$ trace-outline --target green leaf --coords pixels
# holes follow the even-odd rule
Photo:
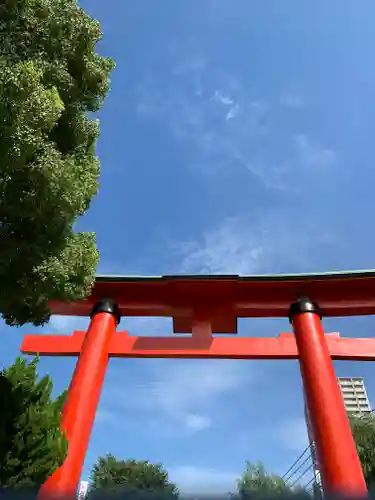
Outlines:
[[[111,498],[131,499],[133,498],[141,500],[140,492],[144,492],[145,498],[149,498],[153,500],[162,499],[168,499],[172,500],[178,496],[178,491],[175,485],[169,481],[167,472],[164,468],[162,464],[152,464],[147,461],[127,460],[117,460],[112,454],[108,454],[104,457],[100,457],[94,466],[91,475],[91,483],[89,499],[102,498],[106,494],[111,495]]]
[[[0,488],[18,487],[38,489],[41,485],[63,462],[66,456],[68,444],[61,431],[61,402],[64,395],[60,395],[56,400],[51,400],[52,382],[48,376],[38,379],[37,369],[38,357],[27,364],[26,359],[17,358],[14,364],[0,373],[0,397],[3,404],[0,414]]]
[[[100,25],[78,6],[76,0],[9,0],[2,5],[0,16],[0,312],[8,325],[20,325],[30,322],[38,326],[48,321],[50,313],[48,303],[52,300],[71,301],[86,298],[92,289],[98,258],[95,237],[93,233],[75,233],[73,229],[77,219],[85,213],[97,192],[100,166],[94,150],[100,132],[98,121],[88,118],[88,113],[99,109],[109,89],[109,76],[114,66],[113,61],[97,54],[96,45],[101,38]]]
[[[358,454],[360,459],[367,485],[369,490],[373,491],[375,488],[375,419],[373,414],[360,418],[351,416],[350,421],[354,439],[356,444]]]

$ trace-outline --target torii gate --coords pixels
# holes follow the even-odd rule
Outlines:
[[[22,353],[46,356],[79,356],[70,385],[62,419],[62,426],[69,444],[68,455],[62,466],[49,478],[40,490],[39,498],[75,498],[109,358],[114,357],[232,359],[299,359],[307,405],[310,416],[325,492],[359,496],[367,496],[366,485],[331,359],[371,361],[375,359],[375,338],[341,338],[338,333],[325,335],[321,323],[321,316],[371,315],[375,313],[375,270],[323,274],[239,276],[235,275],[213,276],[174,276],[152,277],[98,276],[91,294],[88,300],[70,303],[55,302],[50,304],[52,314],[91,316],[91,322],[87,332],[75,331],[72,336],[47,335],[26,335],[21,349]],[[213,334],[236,334],[238,317],[288,317],[295,333],[282,333],[276,338],[247,338],[213,337]],[[159,316],[172,317],[174,334],[192,334],[188,337],[143,337],[129,336],[127,331],[115,332],[121,316]]]

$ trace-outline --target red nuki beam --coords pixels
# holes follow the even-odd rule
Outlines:
[[[204,338],[192,336],[183,338],[179,337],[149,337],[129,336],[127,331],[114,333],[108,344],[108,357],[157,358],[252,359],[299,359],[295,335],[291,333],[281,333],[279,337],[273,338],[221,338],[209,336]],[[38,354],[42,356],[79,356],[87,333],[83,331],[75,331],[72,336],[46,335],[25,335],[21,350],[25,354]],[[325,335],[329,354],[333,360],[375,361],[375,338],[343,338],[337,333],[329,333]]]

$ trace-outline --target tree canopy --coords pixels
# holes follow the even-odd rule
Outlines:
[[[254,494],[260,495],[264,493],[267,497],[270,494],[277,494],[284,493],[289,490],[285,481],[279,476],[267,472],[262,462],[259,461],[256,465],[246,461],[245,469],[241,477],[237,482],[238,493],[241,498],[245,498]]]
[[[246,461],[245,469],[241,477],[237,482],[237,495],[233,496],[244,500],[248,498],[263,499],[263,498],[270,499],[275,497],[296,498],[310,498],[311,496],[304,487],[298,486],[291,487],[286,480],[276,474],[268,473],[260,460],[256,465]]]
[[[21,325],[28,322],[40,325],[49,319],[48,300],[75,300],[87,297],[93,284],[98,257],[94,234],[73,232],[77,218],[84,214],[98,189],[99,162],[95,154],[95,147],[99,134],[98,120],[89,119],[87,113],[98,111],[109,87],[109,75],[114,66],[113,61],[96,53],[96,44],[102,37],[99,23],[78,6],[76,0],[6,0],[0,4],[0,312],[9,325]]]
[[[49,376],[38,379],[37,369],[38,357],[29,363],[24,359],[18,358],[14,364],[0,373],[0,397],[1,401],[0,424],[0,490],[6,488],[21,488],[37,490],[45,481],[63,462],[67,453],[67,441],[61,431],[61,412],[66,396],[65,392],[54,400],[51,400],[52,382]]]
[[[350,417],[350,421],[354,439],[356,444],[358,454],[360,459],[367,485],[369,490],[374,491],[375,489],[375,419],[373,413],[372,415],[361,417]]]
[[[175,485],[168,480],[168,473],[164,468],[162,464],[152,464],[147,461],[127,460],[117,460],[112,454],[108,454],[104,457],[100,457],[94,466],[92,471],[89,498],[106,498],[106,495],[111,498],[130,499],[140,500],[149,498],[153,500],[172,499],[178,496],[178,491]]]

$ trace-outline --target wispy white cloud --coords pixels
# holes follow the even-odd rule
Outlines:
[[[235,103],[231,97],[222,95],[220,91],[216,91],[214,95],[214,98],[218,100],[221,103],[226,106],[233,106]]]
[[[192,465],[185,465],[183,466],[173,467],[169,469],[169,476],[171,480],[177,483],[182,493],[190,494],[223,494],[236,491],[236,481],[238,478],[238,473],[224,470],[219,470],[212,468],[199,467]]]
[[[49,322],[42,329],[47,333],[56,334],[54,333],[65,334],[72,334],[76,330],[81,330],[85,331],[88,327],[90,322],[90,318],[82,317],[59,315],[52,315]]]
[[[168,336],[173,332],[172,318],[154,317],[123,317],[117,329],[118,331],[127,330],[130,335],[139,336]],[[71,334],[76,330],[87,331],[90,323],[90,318],[86,317],[69,316],[61,315],[52,315],[48,324],[43,327],[44,332],[53,334],[57,333],[66,335]]]
[[[182,256],[181,271],[187,273],[209,273],[248,274],[256,272],[259,268],[259,264],[264,255],[264,241],[262,241],[263,230],[258,228],[257,234],[249,234],[249,230],[244,233],[243,221],[238,218],[232,218],[226,220],[222,225],[215,229],[205,232],[200,240],[183,243],[178,250]]]
[[[160,360],[147,376],[148,383],[133,381],[133,387],[126,390],[113,384],[105,392],[103,404],[107,410],[115,409],[119,412],[128,411],[142,412],[147,417],[152,415],[155,425],[158,429],[165,428],[165,435],[175,436],[176,432],[181,435],[206,430],[216,423],[218,416],[216,412],[217,405],[222,405],[226,397],[235,395],[244,383],[250,383],[253,379],[252,365],[234,361],[212,360],[185,360],[184,362],[168,360]],[[131,409],[127,406],[131,401]]]
[[[207,429],[211,426],[212,422],[211,418],[207,416],[196,414],[187,414],[185,418],[185,424],[187,428],[192,430],[195,431],[201,431]]]
[[[198,55],[181,58],[181,52],[177,47],[172,54],[176,61],[173,74],[158,82],[153,77],[142,85],[135,100],[139,119],[157,123],[161,121],[174,137],[189,147],[189,166],[201,175],[215,176],[226,175],[232,176],[241,171],[248,175],[250,183],[256,178],[269,190],[297,192],[301,184],[308,183],[337,165],[337,154],[329,147],[321,145],[306,133],[282,130],[276,115],[281,110],[280,101],[275,102],[249,89],[233,75],[228,76],[214,69],[206,59]],[[250,216],[229,217],[195,237],[172,246],[175,258],[173,273],[213,273],[248,274],[270,272],[297,272],[316,270],[317,255],[336,243],[334,236],[312,220],[304,223],[303,230],[289,221],[298,219],[298,214],[273,209]],[[154,424],[164,436],[189,435],[189,433],[211,431],[222,414],[216,410],[259,375],[251,363],[194,361],[176,362],[165,360],[154,365],[147,377],[148,382],[138,384],[133,379],[133,389],[116,388],[114,383],[107,392],[106,409],[116,408],[119,414],[132,411],[148,419],[150,429]],[[174,469],[179,485],[184,483],[199,491],[210,483],[233,482],[236,474],[187,466]],[[132,333],[167,331],[160,321],[152,319],[127,320],[125,327]],[[291,94],[283,97],[281,105],[291,108],[302,107],[303,97]],[[281,428],[273,428],[275,440],[287,447],[287,423]],[[303,431],[293,445],[297,450],[297,442],[303,441]]]
[[[280,99],[280,103],[288,108],[295,109],[300,109],[305,105],[303,97],[300,94],[291,92],[287,92],[283,94],[282,95]]]
[[[296,160],[304,167],[316,169],[321,169],[332,168],[337,164],[338,158],[338,154],[333,149],[316,146],[306,134],[299,134],[294,139],[295,148],[297,155]]]
[[[176,265],[182,273],[241,274],[250,274],[280,272],[307,272],[316,269],[318,258],[323,252],[334,252],[337,248],[337,241],[335,235],[313,220],[304,220],[304,232],[300,231],[298,223],[298,214],[293,214],[295,225],[290,224],[291,213],[280,210],[263,213],[258,218],[244,217],[234,217],[226,219],[221,224],[205,232],[195,240],[184,242],[176,246],[175,250],[180,263]]]
[[[240,363],[228,361],[225,362],[213,360],[200,363],[199,360],[188,364],[177,365],[169,371],[165,378],[153,383],[150,388],[153,401],[153,405],[157,406],[167,414],[172,416],[189,415],[196,410],[203,408],[209,407],[213,400],[238,388],[244,380],[249,378],[249,374]]]
[[[298,193],[305,188],[308,181],[316,180],[317,175],[324,176],[327,181],[327,168],[337,166],[338,155],[332,148],[320,144],[307,134],[287,128],[282,113],[284,108],[295,109],[303,107],[304,101],[302,96],[296,92],[285,92],[276,100],[262,95],[250,89],[235,75],[228,75],[213,68],[205,58],[199,55],[186,56],[186,52],[177,47],[174,51],[172,57],[177,59],[175,75],[168,76],[168,81],[159,81],[151,80],[140,88],[137,98],[139,118],[147,120],[162,119],[164,124],[176,138],[189,144],[189,149],[191,158],[189,166],[205,176],[235,175],[241,172],[249,172],[249,182],[253,176],[264,185],[266,189],[294,193]],[[182,52],[185,57],[180,60]]]
[[[292,451],[301,452],[307,447],[308,443],[308,439],[306,423],[304,417],[295,417],[297,418],[292,418],[281,421],[276,427],[276,431],[278,435],[279,439],[284,447]]]
[[[255,96],[249,96],[249,91],[245,92],[235,77],[216,70],[205,59],[198,56],[193,58],[185,56],[186,62],[176,62],[176,74],[183,75],[183,79],[171,75],[166,82],[151,80],[140,87],[136,100],[138,116],[144,120],[162,119],[164,124],[176,138],[189,144],[192,158],[189,166],[205,175],[225,173],[233,173],[238,168],[244,170],[245,166],[238,163],[238,155],[243,156],[243,146],[260,138],[265,133],[264,120],[266,115],[267,105]]]
[[[172,335],[173,331],[173,323],[172,318],[158,317],[124,317],[117,330],[124,330],[128,331],[129,335],[134,336],[168,336]]]
[[[295,453],[297,458],[298,454],[304,451],[308,445],[308,440],[306,423],[303,415],[288,417],[288,411],[281,416],[275,414],[271,420],[261,421],[257,422],[256,426],[242,429],[236,434],[235,438],[239,452],[246,450],[251,452],[250,461],[257,461],[259,457],[253,455],[254,451],[258,452],[265,449],[270,448],[282,453],[289,452]],[[266,412],[269,416],[269,408],[268,404]],[[306,467],[309,465],[307,460]],[[304,459],[308,456],[307,454]]]
[[[149,384],[142,395],[145,406],[157,409],[167,417],[181,421],[190,429],[202,427],[202,423],[207,425],[215,415],[210,417],[206,416],[212,409],[214,404],[219,404],[220,399],[225,395],[234,391],[240,387],[245,380],[251,378],[251,374],[240,363],[231,361],[206,361],[202,363],[198,360],[182,364],[177,363],[164,374],[160,373],[158,378]]]
[[[118,415],[113,411],[111,411],[105,408],[99,408],[96,413],[95,420],[95,424],[99,424],[99,425],[103,424],[105,425],[109,424],[113,424],[119,421]]]
[[[238,103],[233,100],[230,96],[225,96],[220,93],[220,91],[216,91],[213,97],[215,99],[224,106],[226,107],[226,110],[225,119],[228,120],[234,119],[238,114],[240,110],[240,107]]]
[[[310,185],[318,180],[322,182],[328,181],[332,178],[332,174],[339,164],[339,156],[337,152],[332,149],[322,146],[316,143],[306,134],[298,134],[289,138],[290,147],[288,155],[283,157],[282,155],[277,163],[261,156],[255,155],[242,156],[242,161],[250,172],[259,179],[269,189],[286,192],[290,195],[306,193]]]

